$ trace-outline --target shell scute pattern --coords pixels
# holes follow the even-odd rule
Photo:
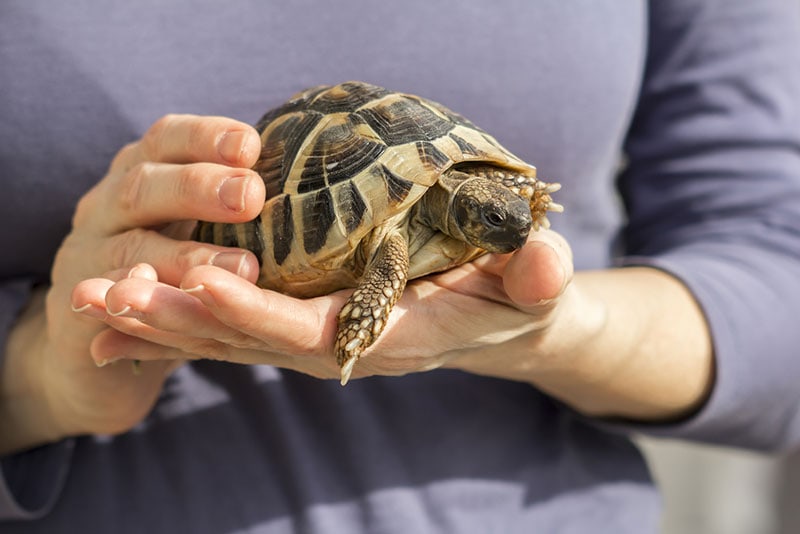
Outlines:
[[[267,201],[259,221],[244,224],[225,240],[228,244],[238,239],[240,244],[272,256],[267,263],[273,263],[272,272],[262,273],[260,284],[292,292],[293,279],[328,275],[330,270],[352,268],[347,264],[355,246],[381,223],[410,209],[449,167],[475,161],[528,172],[532,168],[508,152],[493,138],[462,116],[437,103],[412,95],[398,93],[360,82],[348,82],[335,86],[317,86],[298,93],[284,104],[266,113],[257,124],[262,140],[262,154],[254,168],[263,178],[267,191]]]
[[[327,116],[318,126],[317,134],[313,142],[308,144],[298,156],[295,165],[302,169],[286,187],[292,188],[299,194],[324,188],[356,176],[363,170],[373,164],[387,148],[381,138],[375,135],[358,116],[344,113]]]
[[[414,205],[447,168],[462,162],[483,161],[511,168],[529,169],[528,165],[508,153],[491,137],[463,117],[434,102],[362,83],[347,82],[333,87],[315,87],[297,94],[285,104],[266,114],[258,124],[264,147],[255,169],[265,181],[268,199],[262,220],[269,221],[265,249],[271,251],[282,277],[293,278],[293,272],[322,261],[327,269],[335,268],[331,258],[345,259],[350,250],[377,225]]]

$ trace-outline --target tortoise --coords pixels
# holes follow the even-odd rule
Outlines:
[[[241,224],[198,222],[193,238],[200,241],[249,249],[258,257],[261,267],[258,286],[302,298],[317,296],[345,288],[356,288],[340,311],[335,349],[343,386],[347,383],[357,358],[378,338],[408,280],[461,265],[487,252],[509,253],[523,246],[530,231],[549,226],[547,211],[563,211],[549,196],[561,186],[537,180],[535,167],[514,156],[493,138],[464,117],[431,100],[352,80],[338,85],[308,88],[264,115],[256,125],[262,140],[262,151],[254,168],[264,180],[268,197],[259,217]]]

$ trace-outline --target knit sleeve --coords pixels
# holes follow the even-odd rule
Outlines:
[[[44,515],[50,508],[59,494],[65,482],[73,446],[72,440],[65,440],[59,443],[40,447],[0,458],[0,521],[18,519],[32,519]],[[5,347],[7,336],[19,313],[30,298],[31,281],[22,279],[0,281],[0,347]],[[0,352],[0,360],[5,356]]]

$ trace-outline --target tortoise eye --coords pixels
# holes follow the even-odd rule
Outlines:
[[[484,223],[491,226],[499,227],[505,224],[506,218],[505,213],[494,209],[483,212],[482,216]]]

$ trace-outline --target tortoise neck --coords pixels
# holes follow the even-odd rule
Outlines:
[[[437,183],[425,194],[417,205],[418,215],[424,224],[453,238],[462,241],[468,241],[457,223],[453,206],[453,200],[459,188],[466,182],[475,178],[473,175],[452,169],[450,169],[442,175]]]

